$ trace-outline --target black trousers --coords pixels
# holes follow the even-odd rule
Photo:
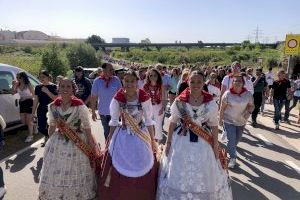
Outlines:
[[[38,131],[45,136],[49,137],[48,132],[47,118],[46,115],[48,111],[48,110],[47,106],[46,108],[42,107],[38,107],[37,111],[38,125]]]
[[[255,108],[254,109],[252,113],[252,122],[256,122],[257,116],[260,110],[261,104],[262,106],[262,101],[263,93],[261,92],[255,92],[253,95]]]
[[[4,187],[4,181],[2,168],[0,166],[0,187]]]

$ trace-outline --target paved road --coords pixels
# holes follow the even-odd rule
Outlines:
[[[282,124],[281,130],[274,130],[271,116],[273,107],[267,106],[266,113],[264,117],[259,116],[258,121],[261,125],[256,128],[254,128],[249,125],[246,126],[244,136],[238,148],[238,167],[230,172],[230,176],[232,180],[232,186],[234,199],[251,200],[270,199],[274,200],[279,199],[293,200],[300,199],[300,143],[299,139],[300,135],[300,126],[293,123],[296,119],[291,115],[292,125]],[[43,150],[38,142],[23,153],[15,156],[0,164],[4,171],[5,181],[8,189],[8,193],[3,200],[32,200],[36,199],[38,186],[39,176],[43,160]],[[102,129],[100,125],[100,120],[96,123],[93,123],[93,132],[98,141],[104,146],[103,139]]]

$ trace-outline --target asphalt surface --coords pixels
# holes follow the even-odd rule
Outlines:
[[[250,125],[246,125],[242,141],[238,144],[238,154],[237,167],[229,172],[230,175],[234,199],[249,200],[271,199],[274,200],[278,199],[295,200],[300,199],[300,143],[299,139],[300,135],[300,125],[294,123],[296,120],[295,116],[297,112],[291,112],[294,114],[290,117],[292,125],[281,123],[281,130],[274,130],[274,125],[272,121],[273,106],[267,106],[265,115],[257,117],[259,125],[255,129]],[[39,177],[43,162],[43,152],[44,148],[41,147],[40,141],[38,141],[22,153],[9,158],[4,161],[0,164],[4,172],[5,183],[8,191],[3,200],[32,200],[37,199]],[[104,139],[100,119],[96,122],[93,122],[93,133],[97,140],[104,146]],[[165,125],[167,131],[168,121],[167,119]]]

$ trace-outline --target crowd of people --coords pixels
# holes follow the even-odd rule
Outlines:
[[[229,66],[205,66],[197,65],[167,66],[160,64],[153,66],[131,65],[127,62],[115,61],[107,56],[104,60],[124,65],[126,69],[114,70],[113,64],[105,62],[97,72],[97,78],[91,82],[85,75],[81,66],[74,68],[74,79],[58,76],[54,85],[50,74],[44,70],[39,73],[41,84],[33,88],[24,72],[18,73],[17,80],[13,81],[13,94],[20,93],[20,114],[22,122],[28,127],[28,135],[25,142],[32,142],[34,135],[33,119],[37,119],[38,132],[45,136],[45,148],[39,188],[39,199],[112,199],[116,200],[129,199],[161,200],[192,199],[233,199],[227,169],[223,167],[219,157],[218,126],[222,127],[222,138],[227,138],[228,168],[236,167],[237,146],[242,137],[245,126],[251,115],[251,123],[254,128],[258,125],[257,118],[259,113],[264,114],[264,103],[274,103],[274,128],[279,130],[281,122],[290,123],[289,118],[290,111],[300,102],[300,75],[289,80],[284,70],[278,70],[276,79],[271,67],[266,74],[261,67],[249,68],[242,67],[239,62],[234,62]],[[98,144],[94,138],[92,133],[90,120],[97,120],[99,115],[106,143],[105,149],[101,151]],[[164,133],[163,127],[167,114],[170,120],[168,131]],[[281,109],[285,106],[284,119],[281,118]],[[100,168],[96,158],[101,158],[102,164]],[[3,185],[0,178],[0,190]],[[298,121],[300,124],[300,110]]]

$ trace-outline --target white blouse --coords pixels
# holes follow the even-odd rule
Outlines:
[[[120,118],[120,106],[119,102],[115,99],[112,99],[110,106],[110,111],[111,119],[109,123],[110,126],[119,126],[121,125],[119,120]],[[151,99],[141,103],[142,107],[144,120],[145,126],[150,126],[155,124],[155,123],[152,119],[152,106]],[[128,102],[131,103],[133,102]],[[136,101],[137,103],[137,100]]]
[[[69,107],[66,111],[62,111],[61,107],[57,107],[58,112],[62,115],[68,114],[72,113],[66,122],[69,123],[73,120],[76,115],[79,115],[78,118],[81,119],[81,128],[86,129],[91,128],[90,115],[90,113],[88,109],[85,105],[81,105],[79,106],[75,106]],[[54,118],[53,114],[50,108],[51,104],[48,107],[47,120],[48,118],[47,122],[49,126],[56,126],[56,122]]]
[[[206,122],[208,126],[218,126],[218,106],[216,102],[214,101],[210,101],[210,102],[202,104],[199,106],[192,106],[188,103],[186,103],[186,107],[188,111],[188,113],[193,121],[199,125],[202,125],[202,123]],[[173,123],[178,123],[181,117],[180,111],[178,109],[176,104],[176,100],[171,106],[171,115],[168,119]],[[197,116],[196,118],[194,117]]]

